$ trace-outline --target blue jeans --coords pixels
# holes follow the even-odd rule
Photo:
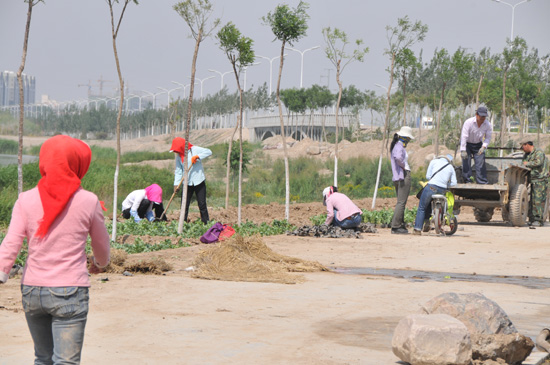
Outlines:
[[[475,164],[476,174],[476,182],[479,184],[488,184],[486,167],[485,160],[485,153],[478,155],[479,150],[482,146],[482,142],[476,144],[468,143],[466,145],[466,151],[468,156],[463,162],[463,168],[462,172],[463,176],[465,182],[470,182],[470,177],[472,176],[471,165],[471,160],[473,155]]]
[[[343,229],[349,229],[353,228],[358,227],[362,220],[362,216],[358,213],[348,218],[346,218],[341,221],[340,222],[337,218],[337,211],[338,210],[334,209],[334,214],[333,223],[334,225],[342,228]]]
[[[80,364],[81,353],[88,311],[89,295],[87,287],[42,287],[21,285],[23,308],[34,345],[35,353],[35,365],[66,364]]]
[[[419,204],[416,215],[414,229],[417,230],[422,230],[423,224],[425,219],[429,219],[431,215],[431,202],[433,194],[444,194],[447,189],[431,184],[427,184],[425,188],[423,189],[422,194],[419,200]]]

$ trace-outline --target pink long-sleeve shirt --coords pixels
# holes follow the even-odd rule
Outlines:
[[[329,196],[326,200],[327,216],[325,223],[327,225],[331,224],[334,218],[334,209],[338,210],[337,211],[337,219],[341,221],[357,213],[361,213],[361,211],[346,195],[341,193],[335,192]]]
[[[109,236],[104,223],[104,219],[100,204],[96,195],[81,188],[77,190],[68,202],[66,207],[55,220],[44,237],[34,237],[39,225],[39,221],[43,215],[43,209],[38,189],[36,187],[28,191],[21,193],[13,208],[9,229],[0,247],[0,281],[5,282],[8,278],[10,270],[22,246],[25,237],[28,241],[28,257],[23,271],[22,284],[32,286],[59,287],[69,286],[90,287],[88,275],[85,249],[88,233],[91,238],[91,244],[98,267],[108,265],[110,258],[110,247]]]

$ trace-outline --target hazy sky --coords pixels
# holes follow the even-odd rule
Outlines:
[[[452,53],[460,46],[475,52],[490,46],[492,53],[501,52],[510,36],[512,20],[512,7],[495,1],[484,0],[310,0],[308,34],[293,46],[301,51],[316,46],[322,47],[305,53],[303,83],[305,88],[315,84],[336,86],[334,67],[325,56],[321,30],[328,26],[339,28],[347,33],[351,40],[361,38],[370,49],[363,63],[353,62],[344,71],[342,77],[344,86],[353,84],[363,90],[370,89],[382,92],[375,84],[388,85],[389,79],[387,71],[389,61],[383,53],[387,43],[385,26],[397,24],[397,19],[406,15],[413,21],[419,20],[428,25],[429,30],[425,41],[414,46],[415,54],[423,48],[424,62],[428,61],[436,48],[445,48]],[[104,83],[103,95],[114,94],[118,81],[112,47],[109,10],[106,0],[47,0],[34,8],[33,12],[25,73],[36,77],[37,101],[43,93],[58,101],[86,99],[88,87],[77,87],[91,81],[93,94],[99,93],[98,78],[114,81]],[[118,48],[122,72],[131,92],[146,91],[159,93],[158,87],[169,89],[176,87],[171,81],[189,84],[194,43],[186,23],[172,8],[177,0],[141,0],[139,5],[129,4],[118,36]],[[212,0],[215,8],[214,16],[221,18],[223,24],[232,21],[244,35],[253,39],[256,54],[271,58],[279,55],[281,44],[274,37],[269,27],[262,24],[261,18],[284,1],[258,0]],[[18,71],[21,59],[27,5],[21,0],[0,0],[0,70]],[[550,0],[532,0],[515,7],[514,35],[525,38],[529,46],[538,48],[540,56],[550,53]],[[231,71],[230,63],[213,39],[208,39],[200,45],[196,78],[216,77],[203,82],[204,95],[219,91],[221,78],[207,69],[214,69],[222,72]],[[300,87],[300,53],[288,50],[283,72],[282,88]],[[259,64],[248,69],[247,87],[269,84],[269,61],[258,57]],[[226,74],[223,80],[231,92],[236,88],[233,74]],[[278,60],[273,61],[273,91],[276,83]],[[164,94],[157,97],[157,103],[165,104],[168,97]],[[286,1],[290,6],[295,7],[299,1]],[[173,92],[171,97],[182,96],[182,92]],[[507,0],[512,6],[521,0]],[[196,86],[196,95],[200,95],[200,85]]]

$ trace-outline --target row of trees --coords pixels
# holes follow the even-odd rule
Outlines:
[[[460,48],[453,53],[443,48],[437,49],[429,62],[423,62],[422,52],[416,55],[410,47],[426,38],[428,27],[420,22],[412,22],[406,17],[398,19],[397,25],[386,28],[389,81],[386,98],[380,99],[370,90],[363,92],[351,85],[344,87],[341,76],[349,62],[364,62],[368,51],[360,38],[351,42],[343,30],[329,27],[322,30],[325,41],[325,55],[335,67],[338,93],[334,95],[326,88],[315,85],[308,89],[279,90],[283,69],[285,48],[305,37],[308,27],[307,3],[300,1],[295,9],[281,4],[261,19],[271,29],[277,41],[281,42],[281,53],[275,98],[267,93],[266,85],[244,94],[239,82],[241,71],[255,60],[252,39],[242,35],[234,24],[228,23],[215,33],[221,20],[211,18],[213,7],[209,0],[185,0],[172,7],[185,21],[195,42],[191,70],[191,84],[188,101],[176,101],[164,111],[148,110],[136,116],[123,116],[124,84],[117,52],[117,36],[127,5],[137,0],[120,0],[123,8],[117,18],[112,9],[119,0],[107,0],[111,18],[113,51],[120,83],[120,99],[116,121],[117,152],[120,156],[120,140],[121,128],[140,128],[165,121],[173,127],[177,121],[184,120],[186,138],[194,120],[200,115],[218,115],[239,111],[235,131],[242,131],[242,117],[244,107],[256,110],[271,108],[276,101],[279,112],[283,139],[286,182],[286,219],[289,213],[288,154],[286,149],[283,110],[283,103],[289,112],[302,113],[335,105],[337,129],[339,112],[345,109],[357,113],[361,110],[370,110],[371,126],[375,111],[385,116],[383,135],[384,142],[379,161],[384,155],[391,130],[408,123],[411,106],[420,113],[437,114],[434,148],[438,153],[440,136],[452,140],[446,133],[459,129],[469,106],[485,103],[501,121],[494,120],[501,130],[498,143],[503,144],[507,115],[518,115],[523,132],[523,125],[533,119],[540,124],[545,120],[550,103],[550,91],[548,86],[549,56],[540,57],[536,49],[529,49],[525,40],[518,38],[509,41],[502,53],[491,54],[490,49],[484,49],[477,55]],[[234,95],[224,89],[220,93],[194,101],[194,83],[197,56],[202,42],[210,36],[215,36],[219,46],[233,67],[238,89]],[[58,132],[86,132],[94,129],[112,130],[114,117],[103,118],[111,111],[101,109],[90,111],[68,110],[60,116],[52,114],[42,122],[46,131],[51,127]],[[337,185],[338,152],[334,162],[334,184]],[[29,11],[23,61],[24,65],[30,15]],[[115,175],[115,203],[119,165],[118,160]],[[391,95],[393,82],[398,82],[399,90]],[[38,1],[28,1],[30,11]],[[242,132],[238,136],[242,152]],[[20,137],[24,133],[20,122]],[[179,223],[182,230],[183,213]],[[182,200],[183,207],[186,199],[185,194]]]

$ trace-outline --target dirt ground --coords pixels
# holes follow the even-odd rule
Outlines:
[[[521,333],[534,338],[542,328],[550,325],[550,275],[547,263],[550,259],[549,228],[506,227],[497,211],[493,222],[476,224],[471,211],[465,210],[458,216],[460,230],[453,236],[441,237],[430,234],[420,236],[393,236],[388,229],[380,229],[376,234],[364,234],[362,239],[340,239],[281,236],[264,237],[264,242],[277,253],[319,262],[332,268],[334,272],[302,273],[306,282],[293,285],[264,283],[211,281],[191,278],[188,268],[199,251],[209,246],[200,243],[190,247],[135,255],[135,260],[161,256],[174,267],[164,275],[144,275],[99,274],[91,276],[90,309],[81,364],[327,364],[365,364],[372,365],[397,364],[399,359],[391,352],[391,340],[394,329],[400,319],[419,310],[426,301],[444,292],[480,292],[500,305]],[[19,278],[15,278],[0,287],[0,365],[33,363],[32,343],[21,306]],[[396,276],[348,274],[342,273],[343,268],[399,269],[450,273],[443,281],[400,273]],[[274,204],[266,206],[244,206],[242,217],[258,223],[284,218],[284,206]],[[290,222],[297,225],[310,224],[309,217],[325,211],[321,203],[291,204]],[[211,211],[211,218],[227,223],[235,223],[236,207],[229,211],[221,209]],[[531,277],[547,277],[548,286],[530,287]],[[394,206],[395,199],[377,199],[377,209]],[[498,282],[511,276],[524,276],[519,285]],[[475,275],[471,282],[459,280],[452,273]],[[361,208],[371,208],[371,199],[356,201]],[[482,275],[492,275],[494,280],[475,280]],[[411,207],[418,203],[412,196],[407,204]]]
[[[133,259],[162,257],[174,267],[163,276],[106,274],[91,276],[91,299],[82,364],[256,364],[260,362],[267,364],[395,364],[398,360],[391,351],[391,340],[395,326],[402,317],[417,312],[423,303],[444,292],[480,292],[500,305],[508,314],[520,332],[534,338],[543,327],[548,326],[550,289],[481,281],[467,282],[448,278],[442,281],[410,277],[370,276],[332,272],[296,274],[305,276],[305,283],[292,285],[263,283],[211,281],[191,278],[187,270],[197,253],[208,245],[201,245],[138,255]],[[440,237],[430,234],[421,237],[391,235],[389,229],[381,229],[375,234],[365,234],[363,239],[336,239],[306,238],[283,235],[263,238],[269,247],[281,254],[317,261],[332,268],[365,268],[418,270],[495,276],[499,278],[514,275],[530,277],[549,277],[547,262],[550,258],[547,235],[550,228],[512,228],[499,221],[483,224],[475,224],[471,212],[459,215],[460,230],[452,237]],[[31,363],[33,358],[32,343],[22,311],[18,279],[11,279],[0,290],[0,365]],[[315,204],[294,207],[290,215],[317,210]],[[263,215],[257,209],[244,209],[243,217],[252,219]],[[262,208],[278,220],[283,218],[284,210],[277,216],[278,207]]]

